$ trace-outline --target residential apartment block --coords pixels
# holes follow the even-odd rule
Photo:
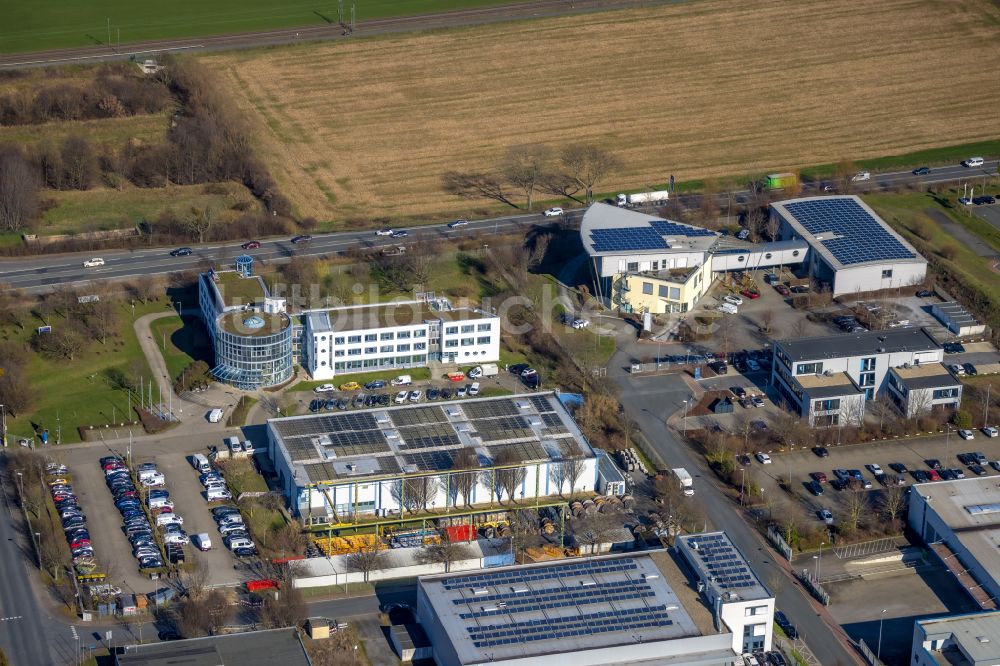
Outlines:
[[[910,416],[938,405],[958,405],[961,398],[961,383],[941,364],[944,349],[924,328],[900,328],[890,330],[779,341],[775,343],[771,383],[796,412],[807,419],[812,426],[854,425],[861,422],[865,412],[865,403],[886,393],[906,416]]]

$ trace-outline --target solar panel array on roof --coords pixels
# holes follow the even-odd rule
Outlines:
[[[399,433],[404,441],[400,442],[396,447],[401,450],[420,448],[428,448],[459,445],[460,441],[452,428],[447,424],[436,424],[418,425],[397,428]]]
[[[854,199],[836,198],[788,203],[784,206],[808,232],[814,235],[827,233],[836,234],[840,237],[820,241],[842,265],[847,265],[896,259],[911,259],[917,256],[904,245]]]
[[[475,402],[463,404],[462,408],[469,419],[479,419],[503,416],[512,416],[520,413],[519,409],[513,400],[504,400],[481,402]]]
[[[315,483],[329,480],[335,478],[336,475],[332,465],[324,462],[325,463],[311,463],[303,466],[309,481]]]
[[[313,459],[318,456],[317,448],[313,444],[311,440],[302,438],[297,438],[285,441],[285,447],[288,452],[290,459],[294,462]]]
[[[406,464],[415,465],[419,471],[440,471],[454,468],[454,459],[456,451],[452,450],[441,450],[439,451],[425,451],[403,454],[402,458]]]
[[[547,459],[548,455],[542,445],[537,442],[530,441],[510,444],[495,445],[488,447],[490,457],[494,459],[504,451],[512,451],[512,459],[523,462],[543,460]]]
[[[528,399],[537,412],[541,414],[555,412],[555,408],[550,399],[542,396],[530,396]]]
[[[689,543],[697,543],[697,550],[692,549],[698,556],[707,572],[714,577],[714,582],[723,589],[732,589],[751,588],[757,585],[756,579],[732,544],[724,537],[720,535],[710,535],[689,540]]]
[[[447,422],[447,418],[444,414],[441,407],[437,406],[423,406],[418,407],[390,410],[388,412],[392,422],[398,426],[425,424],[442,423]]]
[[[292,437],[315,435],[344,430],[364,430],[379,429],[374,417],[371,413],[362,412],[336,415],[325,415],[302,419],[281,419],[274,422],[279,435],[284,439]]]
[[[650,227],[623,227],[617,228],[597,229],[590,231],[595,250],[599,252],[612,251],[649,250],[656,249],[670,249],[668,245],[659,233]]]
[[[331,443],[322,447],[328,450],[332,449],[333,456],[342,457],[379,453],[391,451],[390,447],[383,433],[378,430],[369,430],[365,431],[346,431],[332,432],[325,435]]]
[[[494,442],[504,440],[522,439],[535,436],[526,419],[520,416],[511,416],[488,419],[479,419],[471,421],[475,431],[485,442]]]
[[[658,220],[654,220],[649,223],[653,230],[662,236],[675,235],[693,237],[702,237],[713,236],[716,234],[709,230],[680,224],[672,221]]]
[[[614,572],[636,571],[639,567],[632,558],[610,560],[573,562],[536,568],[479,573],[449,578],[443,582],[443,587],[448,590],[465,587],[501,586],[525,581],[548,580],[556,580],[561,577],[579,575],[589,575]]]

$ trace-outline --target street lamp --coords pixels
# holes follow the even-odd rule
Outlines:
[[[36,555],[38,563],[38,567],[40,570],[42,566],[40,554],[40,532],[34,532],[35,544]]]
[[[742,507],[744,504],[744,500],[745,478],[745,467],[740,467],[741,475],[741,480],[740,503]]]
[[[882,635],[882,626],[884,618],[884,615],[887,611],[887,609],[882,609],[880,615],[879,633],[878,640],[877,653],[877,657],[880,661],[880,655]]]
[[[15,471],[18,478],[19,496],[19,501],[23,507],[23,475],[21,471]]]
[[[686,434],[687,427],[686,422],[687,424],[687,417],[689,404],[689,400],[685,399],[683,402],[685,407],[684,410],[684,414],[683,429]]]

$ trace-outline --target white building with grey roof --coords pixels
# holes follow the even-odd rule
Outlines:
[[[995,666],[1000,663],[1000,611],[995,611],[915,620],[910,666]]]
[[[808,270],[811,275],[830,286],[833,296],[914,286],[922,283],[926,276],[927,262],[902,236],[895,231],[869,206],[856,195],[837,195],[800,198],[771,203],[769,215],[777,221],[779,240],[803,240],[810,248]]]
[[[269,452],[282,489],[294,513],[321,522],[335,522],[355,516],[397,516],[406,511],[489,505],[503,499],[529,500],[617,486],[622,477],[601,480],[595,452],[557,396],[549,391],[535,394],[472,399],[270,419],[267,424]]]
[[[958,406],[961,398],[961,383],[942,366],[943,348],[925,329],[912,327],[841,335],[800,338],[775,342],[771,384],[790,406],[813,426],[857,425],[864,417],[866,402],[887,393],[905,415],[910,416],[938,405]]]
[[[610,555],[524,564],[469,573],[422,576],[418,585],[417,614],[431,642],[435,661],[442,666],[464,666],[476,664],[501,664],[506,666],[569,663],[579,666],[607,666],[625,664],[636,666],[697,666],[743,664],[740,656],[747,646],[758,642],[745,640],[745,627],[762,625],[759,644],[765,649],[770,647],[770,626],[773,615],[773,598],[761,584],[745,588],[747,608],[762,610],[736,622],[736,614],[712,606],[705,595],[699,593],[698,565],[661,549],[626,555]],[[702,535],[710,540],[719,535]]]

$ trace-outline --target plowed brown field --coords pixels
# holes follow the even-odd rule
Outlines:
[[[680,179],[726,176],[883,155],[997,137],[1000,126],[1000,10],[989,0],[793,0],[781,1],[708,0],[661,7],[380,38],[204,57],[237,102],[258,121],[262,153],[300,213],[324,219],[460,213],[476,206],[441,192],[440,174],[449,169],[490,169],[510,145],[541,141],[557,147],[573,141],[598,142],[616,151],[625,167],[598,187],[607,190],[663,183],[672,172]]]

